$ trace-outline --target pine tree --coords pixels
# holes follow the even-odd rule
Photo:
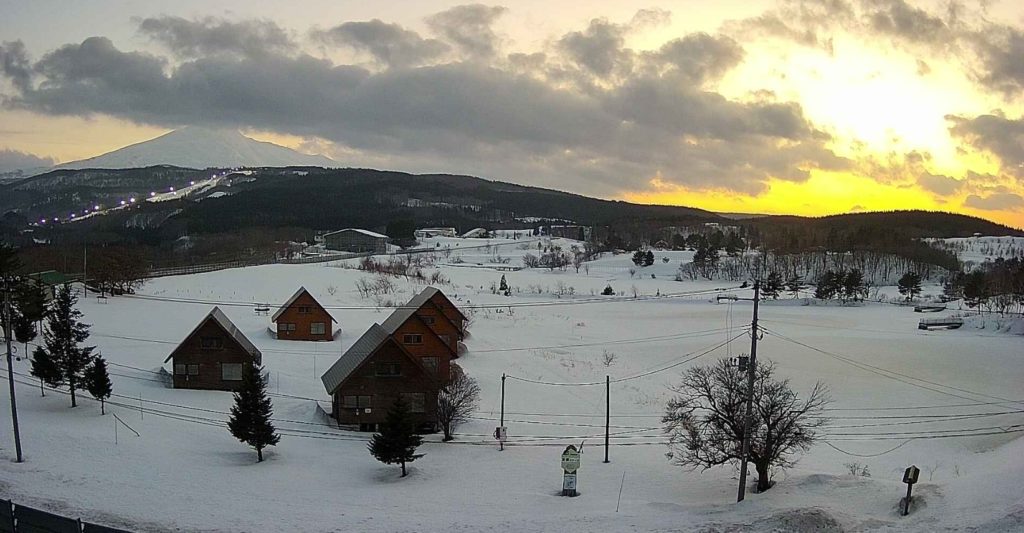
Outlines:
[[[382,463],[389,464],[401,464],[402,477],[407,476],[406,463],[411,463],[424,455],[415,453],[417,447],[422,444],[422,438],[415,433],[415,423],[410,415],[409,408],[405,401],[400,396],[388,412],[380,433],[374,434],[368,448],[371,454]]]
[[[97,356],[86,371],[84,376],[85,386],[88,392],[101,403],[101,415],[105,413],[105,400],[111,396],[112,390],[112,384],[107,370],[106,363],[102,356]]]
[[[632,262],[637,266],[642,266],[646,258],[646,254],[641,250],[637,250],[632,257]]]
[[[814,294],[815,298],[826,300],[833,298],[837,292],[838,286],[837,282],[838,278],[837,274],[831,270],[826,270],[818,280],[816,285]]]
[[[868,289],[863,275],[861,271],[857,269],[853,269],[842,277],[841,288],[845,299],[855,301],[864,299],[867,295]]]
[[[499,291],[503,294],[507,296],[509,292],[509,287],[506,280],[505,275],[502,275],[500,282]]]
[[[262,369],[255,362],[243,365],[242,387],[234,395],[235,404],[231,409],[228,427],[232,435],[242,442],[256,449],[259,463],[263,461],[263,448],[275,445],[279,442],[279,436],[271,422],[272,410],[271,402],[266,392],[266,383],[262,375]]]
[[[920,294],[921,290],[921,276],[914,272],[908,270],[898,281],[898,290],[900,294],[905,296],[907,301],[911,301],[916,295]]]
[[[772,271],[767,277],[761,288],[762,299],[777,299],[784,287],[784,284],[781,276],[777,271]]]
[[[655,258],[652,250],[648,250],[644,258],[644,262],[643,266],[650,266],[654,264],[655,260]]]
[[[81,322],[82,313],[75,307],[77,299],[69,285],[65,284],[58,289],[47,316],[47,326],[44,332],[44,346],[35,351],[32,374],[52,387],[67,385],[69,389],[72,408],[77,406],[76,391],[81,388],[85,372],[93,360],[92,352],[94,348],[80,346],[89,336],[89,326]]]
[[[61,377],[60,370],[54,360],[47,351],[41,347],[37,347],[33,353],[30,370],[30,374],[41,381],[40,388],[41,396],[45,396],[45,392],[42,385],[45,384],[54,387],[61,385]]]

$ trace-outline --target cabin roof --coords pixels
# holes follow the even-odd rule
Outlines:
[[[331,318],[332,323],[336,321],[324,307],[320,304],[318,300],[309,293],[304,287],[300,287],[275,313],[272,317],[271,321],[275,323],[283,313],[294,304],[297,299],[304,293],[310,294],[310,296],[316,306]]]
[[[215,306],[190,332],[174,349],[164,362],[165,363],[171,360],[176,352],[183,347],[186,342],[195,335],[200,328],[209,320],[212,319],[217,324],[234,340],[246,351],[252,355],[257,362],[261,362],[262,355],[260,351],[233,323],[220,308]]]

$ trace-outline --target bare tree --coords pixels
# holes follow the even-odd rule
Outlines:
[[[453,433],[458,426],[466,422],[478,406],[480,393],[480,389],[475,379],[469,376],[457,365],[452,362],[449,382],[438,392],[437,405],[437,418],[444,435],[443,439],[445,442],[453,440]]]
[[[683,374],[681,383],[672,389],[679,395],[669,402],[663,422],[670,439],[670,458],[680,466],[705,469],[728,463],[737,464],[742,460],[747,374],[732,365],[730,359],[723,359],[712,365],[691,368]],[[758,475],[757,493],[772,487],[771,477],[774,469],[786,468],[795,464],[794,454],[808,450],[819,437],[817,430],[828,422],[823,416],[824,408],[830,401],[827,387],[819,381],[803,401],[790,387],[788,381],[774,379],[775,364],[765,359],[756,366],[749,460],[754,466]]]

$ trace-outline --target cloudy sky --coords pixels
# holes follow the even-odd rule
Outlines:
[[[179,0],[175,2],[0,0],[0,170],[86,158],[187,125],[239,129],[253,137],[332,157],[344,165],[424,172],[463,173],[604,197],[739,212],[825,214],[900,208],[937,209],[969,213],[1024,228],[1024,7],[1019,0],[739,0],[657,2],[520,0],[498,4],[464,4],[435,1],[322,0],[301,2]]]

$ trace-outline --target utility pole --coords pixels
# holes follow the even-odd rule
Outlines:
[[[745,489],[751,443],[751,433],[754,387],[755,383],[756,354],[758,326],[759,280],[755,278],[754,285],[753,314],[751,329],[751,348],[748,366],[748,381],[742,450],[742,458],[737,499],[737,503],[742,502],[745,496]]]
[[[610,415],[610,376],[606,375],[606,422],[605,445],[605,452],[604,463],[610,463],[609,459]]]
[[[16,461],[20,463],[23,462],[18,416],[16,400],[12,350],[12,315],[10,305],[10,301],[12,296],[9,276],[4,281],[4,332],[6,343],[6,358],[7,362],[11,404],[13,428],[16,452]]]
[[[501,379],[501,396],[500,415],[499,428],[498,430],[500,435],[501,428],[504,428],[504,417],[505,395],[505,389],[506,375],[507,374],[503,373]],[[499,440],[500,451],[503,451],[503,446],[504,440],[499,436],[498,440]]]

